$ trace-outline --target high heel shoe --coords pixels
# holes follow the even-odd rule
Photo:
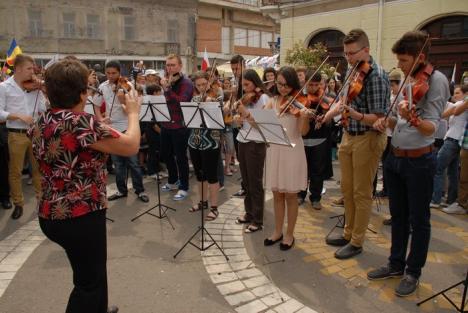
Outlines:
[[[279,242],[283,239],[283,235],[281,235],[278,239],[274,240],[267,238],[264,240],[264,246],[271,246],[278,242]]]

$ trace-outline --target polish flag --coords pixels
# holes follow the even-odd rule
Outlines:
[[[201,70],[204,71],[210,66],[209,62],[208,53],[207,55],[206,46],[205,49],[204,54],[201,66]]]

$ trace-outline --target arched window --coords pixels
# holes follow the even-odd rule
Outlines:
[[[424,25],[421,29],[429,34],[431,38],[431,48],[429,57],[430,61],[436,68],[442,72],[451,80],[455,63],[456,65],[455,82],[459,83],[461,79],[463,72],[468,71],[468,42],[468,15],[453,15],[434,20]]]
[[[343,37],[346,35],[340,31],[336,30],[325,30],[318,33],[311,38],[308,44],[308,47],[313,47],[317,43],[321,43],[326,46],[328,51],[330,55],[329,63],[335,65],[340,61],[340,65],[338,71],[343,78],[346,70],[346,61],[343,55]]]

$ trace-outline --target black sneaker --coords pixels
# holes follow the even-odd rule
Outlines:
[[[403,270],[397,270],[393,269],[388,265],[387,265],[371,271],[367,273],[367,276],[368,280],[381,280],[391,278],[395,278],[403,276],[404,273]]]
[[[240,190],[232,195],[232,197],[241,198],[245,197],[246,195],[246,191],[242,189],[240,189]]]
[[[350,240],[346,240],[342,235],[328,235],[330,236],[326,237],[326,242],[328,245],[335,246],[344,246],[348,244]]]
[[[395,294],[398,296],[403,297],[411,295],[416,289],[417,288],[419,284],[419,280],[413,276],[409,274],[406,274],[402,279],[399,284],[395,289]]]
[[[112,195],[108,197],[108,201],[112,201],[122,198],[127,197],[127,194],[120,193],[118,190],[117,192]]]

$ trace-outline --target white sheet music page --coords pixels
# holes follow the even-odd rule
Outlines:
[[[240,129],[241,136],[247,140],[258,142],[265,142],[272,144],[276,144],[283,145],[292,146],[292,145],[284,129],[277,116],[276,110],[272,109],[252,109],[248,111],[251,113],[253,119],[255,120],[260,131],[256,128],[249,124],[251,126],[246,130]]]
[[[153,94],[144,96],[141,104],[140,113],[140,121],[149,121],[147,122],[153,121],[153,112],[157,122],[170,122],[170,115],[169,110],[167,106],[165,96],[163,95],[154,96]]]
[[[219,102],[202,102],[199,106],[204,112],[204,117],[206,125],[208,129],[218,129],[220,130],[225,128],[223,114]]]
[[[92,97],[90,96],[88,96],[88,98],[85,104],[84,110],[85,112],[90,114],[95,115],[94,106],[93,102],[92,101]]]

